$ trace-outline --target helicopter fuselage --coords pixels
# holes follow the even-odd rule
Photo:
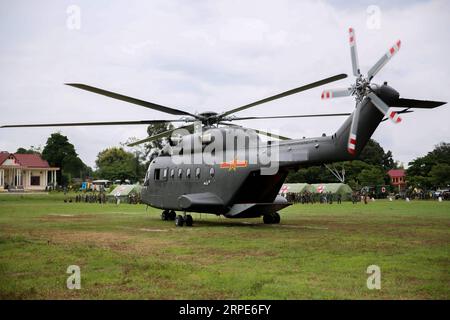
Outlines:
[[[248,132],[238,128],[210,128],[201,133],[184,136],[182,141],[173,150],[157,157],[149,165],[141,195],[142,201],[150,206],[167,210],[208,213],[233,217],[256,217],[282,209],[290,204],[282,197],[277,195],[289,172],[302,166],[354,159],[346,150],[347,141],[352,117],[351,115],[335,134],[313,138],[263,142],[258,137],[256,145],[251,146],[247,140],[240,146],[236,141]],[[358,134],[360,138],[356,154],[359,154],[384,116],[368,100],[367,99],[362,106]],[[201,143],[202,137],[218,136],[231,136],[236,137],[220,143],[223,148],[208,149],[208,143],[202,143],[199,148],[186,152],[186,145],[192,146],[197,138]],[[213,150],[215,161],[207,161],[205,155]],[[190,161],[180,161],[180,157],[173,154],[181,150],[182,155]],[[270,160],[262,163],[263,157]]]

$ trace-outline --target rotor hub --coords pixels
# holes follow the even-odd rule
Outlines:
[[[361,102],[367,94],[368,93],[368,89],[370,85],[370,81],[367,77],[366,79],[362,74],[358,74],[360,75],[356,78],[355,84],[352,85],[352,95],[354,95],[357,102]]]

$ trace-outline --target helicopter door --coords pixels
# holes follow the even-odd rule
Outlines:
[[[169,170],[166,166],[166,168],[160,168],[158,173],[158,177],[156,177],[156,170],[158,170],[159,169],[155,169],[155,176],[156,184],[158,187],[158,192],[157,190],[158,198],[158,203],[160,207],[164,207],[164,200],[165,196],[168,192],[168,188],[167,184],[169,172]]]

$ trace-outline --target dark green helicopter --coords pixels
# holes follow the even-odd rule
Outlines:
[[[278,211],[290,205],[285,198],[278,194],[289,171],[307,165],[356,159],[380,123],[388,118],[395,123],[402,121],[399,114],[412,112],[410,108],[436,108],[446,102],[406,99],[400,98],[399,93],[385,82],[381,85],[371,83],[372,79],[400,48],[400,41],[396,42],[365,75],[360,73],[354,30],[349,28],[349,38],[353,71],[356,80],[349,88],[323,91],[322,99],[349,96],[354,96],[357,105],[352,113],[237,117],[233,114],[252,107],[345,78],[345,73],[327,78],[221,113],[207,112],[195,114],[126,96],[83,84],[71,83],[67,85],[177,116],[182,116],[178,119],[107,122],[7,125],[2,127],[88,126],[107,125],[137,125],[172,122],[180,122],[186,125],[128,144],[130,146],[170,137],[170,142],[149,165],[141,195],[142,202],[163,210],[161,216],[162,220],[175,220],[177,226],[192,226],[193,220],[189,212],[209,213],[232,218],[251,218],[263,216],[264,224],[280,223]],[[230,123],[239,120],[349,116],[333,135],[302,139],[292,139],[276,134],[243,127]],[[260,134],[278,140],[262,140]],[[182,211],[184,215],[177,215],[175,211]],[[392,112],[391,108],[402,108]]]

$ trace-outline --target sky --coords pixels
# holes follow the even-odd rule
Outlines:
[[[160,0],[142,1],[0,1],[0,125],[26,123],[110,121],[156,119],[173,119],[170,115],[66,86],[66,82],[80,82],[190,112],[214,111],[220,112],[339,73],[347,73],[349,78],[240,112],[238,116],[258,116],[321,113],[352,112],[355,103],[351,97],[322,101],[319,96],[325,88],[345,88],[353,82],[347,32],[350,26],[355,28],[361,71],[365,72],[399,39],[403,42],[400,51],[377,75],[372,82],[382,84],[385,80],[405,98],[449,101],[450,67],[449,59],[450,1],[303,1],[291,0],[271,1],[235,0],[213,1]],[[373,136],[385,150],[392,150],[395,159],[405,164],[430,151],[440,142],[450,142],[450,108],[446,105],[434,110],[421,110],[403,116],[403,120],[398,126],[388,121],[381,124]],[[117,127],[84,127],[0,129],[0,150],[15,152],[18,147],[43,146],[51,133],[57,131],[67,136],[85,163],[94,168],[97,154],[104,149],[125,142],[129,137],[146,138],[146,126],[121,126]],[[273,130],[292,138],[310,137],[334,133],[344,121],[343,117],[329,118],[240,121],[241,125],[264,130]]]

